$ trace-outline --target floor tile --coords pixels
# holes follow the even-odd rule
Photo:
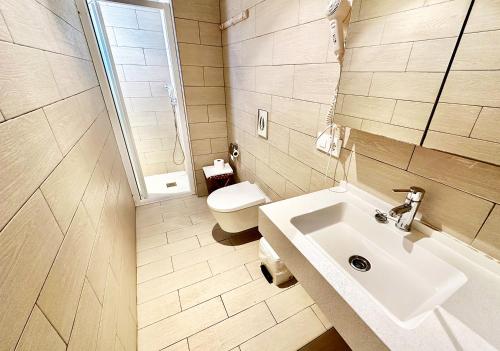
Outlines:
[[[188,339],[191,351],[227,351],[252,338],[276,324],[265,303],[261,303],[194,335]]]
[[[156,351],[169,346],[185,338],[211,326],[223,320],[227,317],[221,299],[218,297],[187,310],[179,313],[139,330],[138,335],[138,351]]]
[[[137,293],[137,300],[139,304],[153,299],[168,293],[195,283],[210,277],[211,273],[209,267],[206,262],[203,262],[185,269],[174,272],[148,281],[140,284],[138,284]]]
[[[174,216],[170,218],[166,218],[164,217],[163,222],[151,225],[145,227],[137,228],[136,234],[138,238],[143,238],[156,235],[183,228],[193,226],[189,216],[183,215],[178,216]]]
[[[159,297],[155,299],[144,303],[137,306],[138,318],[138,328],[142,328],[146,326],[161,320],[168,317],[181,311],[181,307],[179,301],[178,294],[177,290],[170,293]]]
[[[198,224],[204,222],[214,221],[215,219],[210,211],[204,211],[202,212],[196,213],[189,216],[193,224]]]
[[[213,229],[216,225],[216,220],[209,222],[204,222],[187,227],[175,230],[169,231],[167,233],[167,238],[169,243],[171,243],[188,238],[192,237],[199,234],[214,230]]]
[[[136,251],[138,252],[146,250],[152,248],[167,244],[167,238],[165,233],[161,234],[143,238],[137,238],[136,243]]]
[[[180,254],[173,256],[172,257],[173,266],[176,271],[187,267],[200,262],[206,261],[212,258],[218,257],[227,253],[234,251],[234,247],[227,241],[222,241],[224,242],[216,243],[205,246]]]
[[[273,296],[266,300],[266,303],[274,316],[278,323],[313,304],[315,303],[300,284],[296,284],[295,286],[277,295]]]
[[[182,307],[184,309],[188,308],[222,294],[223,293],[229,291],[249,282],[252,280],[246,268],[242,266],[217,275],[213,277],[179,290],[179,294]]]
[[[153,262],[142,266],[137,268],[137,283],[142,283],[148,280],[168,274],[173,272],[173,268],[171,258],[167,258],[162,260]]]
[[[254,242],[248,246],[239,250],[236,250],[233,252],[213,258],[209,260],[209,264],[214,274],[217,274],[227,270],[244,264],[249,262],[254,261],[259,258],[258,242]]]
[[[240,346],[241,351],[263,351],[267,350],[272,351],[295,351],[320,335],[326,330],[312,310],[308,308],[271,328]]]
[[[169,244],[159,246],[141,251],[137,253],[137,265],[139,266],[160,260],[168,258],[171,256],[195,249],[200,246],[198,241],[195,236],[187,239],[179,241]]]
[[[269,298],[270,297],[286,290],[286,289],[277,287],[273,284],[270,284],[263,278],[249,283],[222,295],[222,298],[229,315],[233,315],[256,304]]]
[[[260,266],[261,268],[261,260],[259,259],[254,261],[245,264],[245,265],[251,276],[253,280],[255,280],[263,277],[263,275]]]

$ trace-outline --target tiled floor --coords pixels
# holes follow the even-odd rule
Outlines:
[[[206,198],[188,197],[137,208],[137,221],[138,335],[139,351],[159,350],[182,351],[270,350],[274,351],[285,350],[347,350],[345,344],[328,322],[300,284],[293,283],[281,288],[268,284],[260,272],[258,256],[258,240],[260,236],[255,229],[236,235],[223,232],[216,224],[206,205]]]

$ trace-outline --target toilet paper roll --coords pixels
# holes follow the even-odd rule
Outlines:
[[[222,159],[218,159],[214,160],[214,167],[217,169],[223,169],[224,167],[224,160]]]

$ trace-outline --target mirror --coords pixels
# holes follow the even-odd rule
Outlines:
[[[335,109],[334,121],[339,125],[353,128],[414,144],[420,145],[431,118],[467,14],[472,0],[433,1],[425,0],[402,1],[398,0],[353,0],[353,5],[351,19],[346,40],[346,50],[339,85],[339,92]],[[430,132],[427,140],[433,139]]]
[[[484,0],[475,2],[443,89],[425,137],[423,146],[440,150],[486,162],[500,165],[500,1]]]

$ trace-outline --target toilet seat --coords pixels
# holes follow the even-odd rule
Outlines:
[[[246,181],[219,189],[210,194],[207,199],[207,205],[211,210],[219,212],[232,212],[268,202],[268,198],[256,184]]]

